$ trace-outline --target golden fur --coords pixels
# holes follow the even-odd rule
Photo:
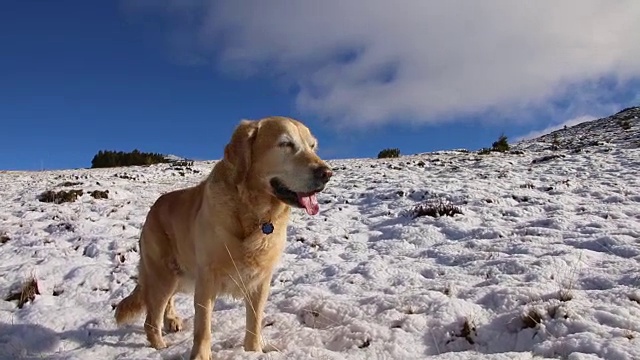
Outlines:
[[[167,331],[179,331],[182,327],[182,321],[175,312],[173,298],[176,293],[193,291],[195,308],[193,342],[190,359],[211,359],[211,315],[216,297],[225,294],[244,299],[246,308],[246,328],[244,344],[245,351],[263,351],[261,332],[264,307],[268,297],[273,270],[283,251],[291,206],[306,208],[299,196],[310,196],[322,190],[332,174],[328,165],[316,155],[317,142],[307,127],[297,120],[283,117],[269,117],[256,121],[242,120],[225,148],[224,157],[213,168],[208,177],[196,186],[167,193],[159,197],[149,211],[140,236],[140,259],[137,284],[132,293],[117,305],[115,317],[118,324],[129,322],[146,309],[145,331],[151,346],[157,349],[167,347],[161,332],[163,324]],[[273,223],[274,231],[264,235],[260,225],[265,223]],[[310,215],[318,211],[311,206],[306,206]]]

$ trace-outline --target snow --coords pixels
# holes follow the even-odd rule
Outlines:
[[[521,147],[522,153],[493,153],[485,155],[455,151],[422,154],[394,159],[357,159],[329,161],[335,173],[326,191],[318,196],[321,211],[316,217],[295,209],[290,227],[288,244],[275,274],[266,312],[264,337],[276,350],[265,355],[243,351],[244,307],[240,301],[218,298],[213,317],[213,350],[215,359],[530,359],[542,357],[572,359],[640,359],[640,149],[613,143],[592,144],[579,153],[569,149],[545,150],[540,143],[528,142]],[[0,301],[0,358],[97,359],[187,359],[191,347],[193,308],[190,296],[178,294],[175,304],[186,325],[183,332],[165,335],[169,348],[159,351],[148,347],[140,319],[134,326],[116,328],[111,307],[133,289],[138,259],[137,237],[148,208],[161,193],[194,184],[203,179],[216,161],[197,161],[189,170],[168,164],[141,167],[33,172],[0,172],[0,233],[6,240],[0,247],[0,295],[4,298],[32,276],[37,278],[40,294],[19,310],[15,301]],[[414,206],[441,200],[463,211],[452,217],[410,216]],[[46,190],[83,189],[85,193],[74,202],[58,204],[40,202],[36,197]],[[94,190],[109,190],[109,199],[93,199],[88,193]],[[532,161],[553,154],[564,155],[542,162]],[[73,186],[59,186],[65,181],[80,182]]]

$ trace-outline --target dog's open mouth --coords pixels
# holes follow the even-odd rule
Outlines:
[[[309,215],[316,215],[319,211],[319,206],[316,195],[317,191],[314,192],[304,193],[295,192],[286,187],[279,179],[273,178],[270,182],[276,197],[287,204],[300,208],[304,208]]]

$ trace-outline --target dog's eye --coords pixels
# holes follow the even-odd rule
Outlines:
[[[285,148],[289,148],[293,149],[295,146],[295,144],[293,142],[289,141],[284,141],[279,143],[279,147]]]

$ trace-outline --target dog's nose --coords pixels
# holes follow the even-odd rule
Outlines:
[[[332,177],[333,173],[331,169],[329,167],[325,166],[319,166],[314,170],[314,174],[315,178],[324,182],[327,182]]]

